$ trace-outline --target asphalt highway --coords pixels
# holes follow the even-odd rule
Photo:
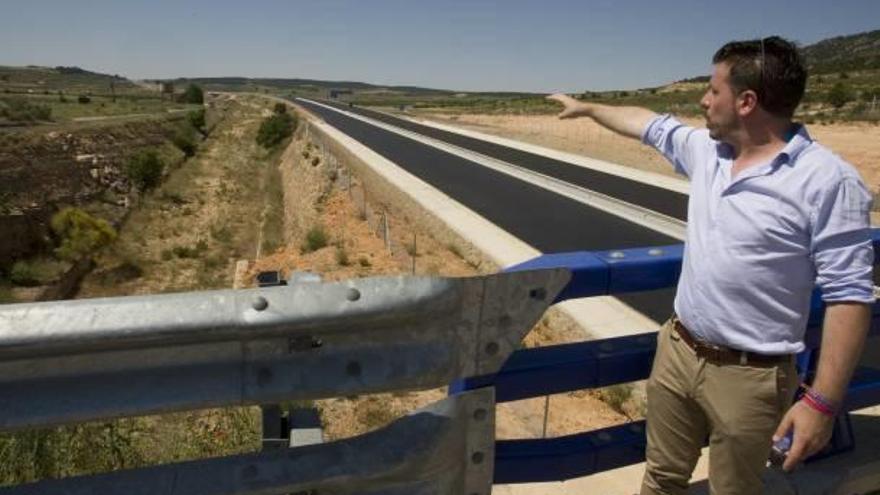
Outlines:
[[[427,136],[549,176],[631,203],[685,222],[687,218],[688,195],[603,172],[589,169],[543,156],[427,126],[372,110],[358,107],[350,107],[334,102],[321,101],[321,103],[354,113]]]
[[[678,240],[597,209],[435,148],[303,100],[296,100],[299,104],[321,117],[328,123],[449,196],[511,234],[545,253],[585,250],[601,250],[676,244]],[[673,289],[623,295],[622,300],[655,321],[662,322],[672,313]]]

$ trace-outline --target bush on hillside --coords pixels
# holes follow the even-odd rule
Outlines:
[[[142,150],[129,158],[126,164],[125,173],[128,178],[137,189],[141,191],[146,191],[155,187],[159,184],[164,170],[164,165],[161,159],[155,150]]]
[[[113,242],[116,238],[117,234],[110,224],[105,220],[93,217],[79,208],[66,207],[53,216],[51,222],[52,231],[58,236],[61,242],[55,253],[61,258],[70,261],[76,261],[92,255],[99,249]]]
[[[203,104],[204,100],[203,90],[198,86],[194,84],[190,84],[186,89],[182,95],[181,101],[185,103],[196,104]]]
[[[283,103],[279,102],[274,105],[273,112],[276,114],[283,114],[287,113],[287,105]]]
[[[328,236],[322,225],[314,225],[307,233],[301,249],[303,253],[309,253],[323,248],[328,245]]]
[[[258,130],[256,138],[256,142],[260,145],[266,148],[270,148],[276,145],[291,135],[296,126],[296,119],[290,113],[283,113],[281,114],[275,114],[265,119],[261,124]]]
[[[85,95],[79,95],[77,101],[81,104],[87,104],[91,102],[91,98],[89,96]]]
[[[182,127],[175,132],[171,139],[172,143],[183,152],[186,157],[190,157],[194,156],[197,148],[197,145],[193,130],[188,127]]]
[[[27,287],[31,287],[40,285],[39,277],[33,267],[29,263],[20,260],[14,263],[10,271],[9,279],[14,285]]]
[[[22,98],[14,98],[12,99],[0,100],[0,117],[4,117],[13,122],[27,122],[46,121],[51,120],[51,107],[45,105],[33,104]]]
[[[187,116],[187,120],[191,126],[197,130],[202,130],[206,126],[205,115],[205,109],[199,109],[188,113]]]
[[[854,99],[853,93],[848,86],[839,82],[832,87],[827,96],[827,100],[834,108],[839,109]]]

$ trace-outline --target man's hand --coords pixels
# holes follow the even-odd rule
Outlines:
[[[773,442],[780,440],[793,428],[792,444],[782,468],[786,471],[791,471],[801,462],[824,447],[831,438],[833,428],[834,418],[826,415],[798,401],[788,410],[773,436]]]
[[[590,117],[600,125],[624,136],[636,139],[640,139],[643,132],[649,121],[656,117],[655,113],[649,110],[637,107],[610,106],[591,102],[582,102],[560,92],[547,97],[547,99],[561,103],[564,107],[562,112],[557,115],[559,119],[571,119],[581,117]]]
[[[583,116],[585,116],[583,105],[577,100],[563,93],[557,93],[546,97],[549,100],[555,101],[562,104],[564,108],[558,115],[558,119],[571,119]]]

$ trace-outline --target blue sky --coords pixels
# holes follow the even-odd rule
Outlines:
[[[134,78],[158,78],[188,76],[294,77],[408,85],[464,90],[575,91],[646,87],[709,72],[712,52],[725,41],[776,34],[807,44],[829,37],[880,28],[880,0],[748,0],[716,2],[691,0],[544,0],[540,1],[464,0],[406,1],[402,0],[230,1],[8,1],[0,19],[0,65],[73,65]]]

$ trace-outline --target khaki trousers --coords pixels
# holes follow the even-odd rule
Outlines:
[[[769,453],[772,435],[790,405],[798,383],[793,359],[777,365],[745,365],[717,364],[700,357],[674,332],[671,319],[661,329],[658,335],[657,352],[647,387],[647,465],[640,495],[665,494],[686,494],[690,478],[705,441],[709,438],[709,485],[712,495],[751,495],[764,493],[761,478]]]

